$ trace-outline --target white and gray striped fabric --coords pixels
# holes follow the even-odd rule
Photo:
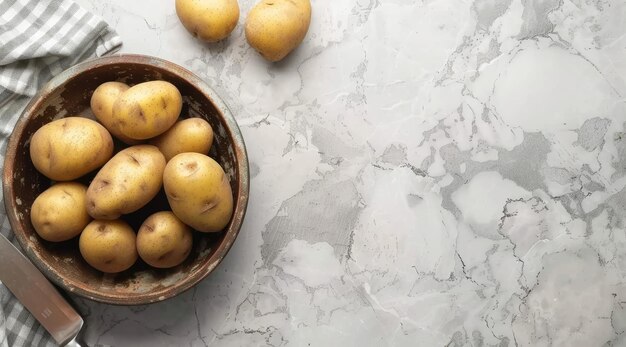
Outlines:
[[[98,17],[86,11],[71,0],[0,0],[0,171],[6,149],[6,143],[15,123],[28,101],[46,81],[67,68],[89,57],[100,56],[116,51],[121,45],[121,40],[114,30]],[[0,284],[0,347],[27,346],[57,346],[50,336],[4,286]],[[15,243],[2,201],[0,201],[0,232]]]

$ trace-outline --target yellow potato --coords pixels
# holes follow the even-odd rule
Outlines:
[[[189,118],[176,123],[166,132],[151,140],[150,143],[158,147],[168,161],[177,154],[188,152],[194,152],[204,154],[208,154],[213,140],[213,132],[212,128],[208,122],[201,118]]]
[[[33,203],[31,209],[31,221],[36,232],[45,240],[56,242],[68,240],[80,234],[85,227],[91,220],[86,208],[86,193],[87,187],[79,183],[73,182],[61,182],[52,186],[40,194]]]
[[[136,248],[136,235],[132,228],[125,222],[121,220],[94,220],[86,226],[81,235],[79,241],[79,246],[80,252],[87,263],[98,270],[108,273],[116,273],[129,269],[136,261],[138,256]]]
[[[94,219],[117,219],[120,215],[134,212],[142,207],[155,197],[162,185],[162,175],[166,163],[164,158],[157,147],[149,145],[135,145],[127,148],[119,152],[101,168],[89,186],[87,193],[87,211]]]
[[[176,12],[183,26],[195,37],[208,42],[217,42],[227,37],[234,29],[238,21],[240,12],[237,0],[176,0]]]
[[[142,140],[154,137],[161,134],[166,131],[175,123],[179,116],[182,108],[182,96],[176,87],[171,83],[164,81],[151,81],[138,84],[131,87],[120,95],[113,105],[112,116],[117,127],[122,135],[135,140]]]
[[[50,179],[58,181],[68,181],[76,179],[101,166],[113,155],[113,141],[108,131],[96,121],[80,117],[68,117],[47,123],[37,130],[33,135],[30,142],[30,157],[36,169]]]
[[[245,27],[245,32],[248,43],[260,53],[265,58],[270,61],[275,62],[281,60],[299,45],[303,40],[309,28],[311,17],[311,5],[309,0],[263,0],[252,8],[247,17]]]
[[[201,232],[219,232],[229,223],[233,209],[233,199],[231,187],[227,177],[221,166],[214,160],[208,156],[197,153],[183,153],[176,156],[169,161],[163,173],[163,185],[170,206],[175,215],[186,224]]]
[[[147,218],[141,226],[137,235],[137,250],[141,258],[148,264],[157,268],[170,268],[181,264],[187,257],[191,251],[192,243],[192,229],[181,221],[170,211],[162,211],[154,214]]]
[[[112,116],[113,105],[120,95],[130,87],[122,82],[105,82],[96,88],[91,97],[90,104],[92,111],[99,122],[115,137],[128,144],[136,144],[138,141],[127,137],[121,133],[118,127],[118,124]]]

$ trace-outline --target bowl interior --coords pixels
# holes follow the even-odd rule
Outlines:
[[[116,56],[93,61],[73,68],[56,77],[28,105],[11,136],[5,161],[4,184],[5,202],[11,223],[15,234],[27,254],[48,277],[65,289],[98,301],[117,304],[142,304],[167,299],[187,289],[205,277],[224,257],[240,228],[247,201],[247,161],[240,133],[228,109],[196,76],[174,64],[153,58],[138,56]],[[38,237],[30,221],[30,208],[36,196],[49,187],[53,183],[34,168],[29,156],[29,140],[36,130],[46,123],[62,117],[80,115],[93,118],[89,105],[92,93],[101,83],[109,81],[120,81],[131,85],[150,80],[165,80],[174,84],[184,97],[181,118],[198,117],[206,119],[214,129],[215,136],[210,155],[222,165],[230,180],[235,202],[235,213],[225,231],[216,234],[194,232],[194,245],[191,254],[183,264],[170,269],[154,269],[139,260],[131,269],[118,274],[104,274],[90,267],[82,258],[78,249],[78,237],[66,242],[56,243],[48,242]],[[146,207],[135,213],[124,217],[136,231],[147,216],[154,212],[169,209],[164,193],[162,192]],[[87,184],[94,177],[94,172],[81,179]],[[121,143],[115,143],[118,149],[125,146]]]

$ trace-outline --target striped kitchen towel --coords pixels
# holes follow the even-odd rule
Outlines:
[[[121,41],[113,29],[99,18],[83,9],[71,0],[0,0],[0,170],[2,170],[7,140],[18,118],[28,101],[46,81],[67,68],[89,57],[100,56],[116,51],[121,45]],[[0,347],[27,346],[56,346],[50,335],[46,332],[4,286],[0,284]],[[2,201],[0,201],[0,232],[15,243]]]

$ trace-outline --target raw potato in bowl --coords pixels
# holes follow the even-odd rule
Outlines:
[[[80,234],[85,227],[91,220],[86,208],[86,193],[87,187],[77,182],[60,182],[47,189],[36,198],[32,205],[30,215],[33,226],[39,236],[48,241],[58,242],[68,240]]]
[[[139,141],[130,138],[121,133],[119,126],[112,114],[114,104],[122,93],[131,88],[127,85],[120,82],[106,82],[97,87],[90,100],[90,106],[97,120],[115,137],[128,144],[135,144]]]
[[[208,154],[212,144],[214,135],[211,125],[205,120],[200,118],[189,118],[178,122],[171,127],[167,132],[151,140],[150,143],[158,147],[168,161],[176,155],[181,153],[190,152],[194,152],[204,154]]]
[[[81,234],[79,241],[79,250],[85,261],[93,267],[103,272],[110,273],[115,273],[123,271],[131,267],[136,261],[138,256],[135,244],[136,242],[136,234],[128,224],[121,220],[95,220],[88,224]]]
[[[183,153],[177,155],[168,162],[163,174],[163,185],[169,203],[175,215],[186,224],[201,232],[219,232],[229,223],[233,209],[233,199],[231,187],[224,171],[218,162],[207,156],[197,153]]]
[[[87,211],[94,219],[106,219],[110,220],[119,218],[122,214],[126,214],[136,211],[148,203],[156,196],[162,185],[163,170],[166,164],[165,159],[157,147],[150,145],[134,145],[119,152],[101,168],[89,186],[87,193]]]
[[[187,257],[191,251],[192,243],[192,229],[186,225],[170,211],[162,211],[154,214],[147,218],[141,226],[137,234],[137,249],[140,257],[148,264],[157,268],[170,268],[181,264]]]
[[[180,114],[182,107],[182,96],[176,87],[171,83],[164,81],[151,81],[140,83],[131,87],[119,95],[113,106],[112,113],[113,120],[122,135],[131,139],[140,140],[148,139],[161,134],[168,130],[177,120]]]
[[[52,180],[61,181],[69,181],[80,177],[100,167],[113,155],[113,140],[108,131],[98,122],[83,117],[68,117],[53,121],[39,128],[32,136],[29,149],[32,162],[37,170]]]

